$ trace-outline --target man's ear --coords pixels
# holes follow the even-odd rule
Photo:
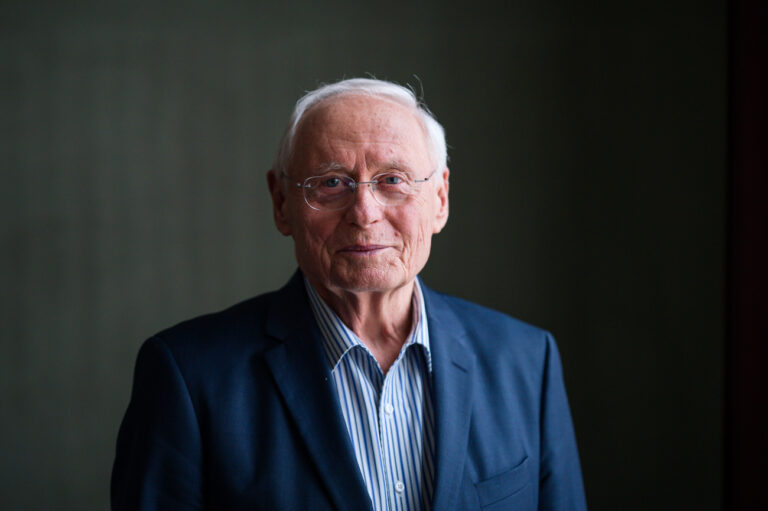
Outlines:
[[[273,214],[276,227],[281,234],[288,236],[292,234],[290,223],[290,213],[288,208],[287,199],[281,178],[277,171],[270,169],[267,174],[267,182],[273,204]]]
[[[449,214],[449,178],[450,172],[447,166],[435,176],[436,184],[435,182],[437,196],[436,217],[433,233],[436,234],[440,232],[444,227],[446,225]]]

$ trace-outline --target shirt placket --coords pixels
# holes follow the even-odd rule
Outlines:
[[[372,399],[367,399],[363,402],[372,408],[365,410],[361,410],[369,425],[370,436],[368,441],[374,464],[372,478],[372,483],[378,490],[378,498],[372,495],[374,502],[374,509],[389,509],[389,499],[386,484],[386,475],[384,471],[386,466],[385,451],[382,447],[382,434],[380,425],[379,406],[382,400],[383,382],[384,378],[373,356],[365,348],[360,347],[361,351],[357,363],[363,365],[368,365],[367,373],[370,379],[362,378],[366,383]]]
[[[390,369],[384,380],[379,407],[380,436],[382,440],[382,460],[384,464],[382,473],[385,475],[387,500],[390,510],[395,511],[406,509],[406,494],[408,490],[403,469],[403,462],[401,458],[404,426],[403,421],[405,417],[400,417],[401,401],[404,397],[400,395],[397,383],[399,373],[402,369],[402,360],[398,359]]]

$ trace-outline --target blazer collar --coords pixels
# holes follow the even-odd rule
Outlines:
[[[327,488],[336,508],[354,510],[370,509],[371,503],[354,456],[354,452],[341,414],[328,411],[341,409],[330,379],[331,375],[322,346],[322,337],[313,316],[305,289],[301,272],[297,271],[287,285],[276,293],[267,318],[267,333],[281,342],[266,353],[267,363]],[[436,475],[432,509],[453,509],[465,464],[472,403],[475,358],[466,340],[467,334],[458,314],[445,299],[421,283],[428,324],[433,371],[433,392],[434,396]]]
[[[371,509],[371,502],[359,471],[352,446],[341,414],[329,412],[340,409],[330,378],[330,373],[322,347],[321,335],[313,317],[304,287],[302,274],[298,270],[287,285],[277,292],[269,310],[266,327],[269,335],[281,341],[266,353],[265,358],[280,391],[324,483],[336,509],[353,511]]]
[[[435,454],[436,477],[432,508],[436,510],[455,509],[455,503],[465,466],[472,405],[475,357],[467,342],[467,334],[458,314],[442,295],[422,285],[424,295],[430,334],[430,339],[433,362],[433,385],[435,424]]]

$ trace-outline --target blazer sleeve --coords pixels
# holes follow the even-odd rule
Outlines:
[[[545,368],[543,380],[540,427],[541,431],[539,494],[539,511],[587,511],[574,429],[565,390],[560,357],[556,344],[552,336],[547,332]]]
[[[136,364],[131,399],[119,431],[111,484],[111,506],[113,511],[197,510],[202,508],[202,459],[201,436],[197,418],[186,382],[168,346],[158,337],[146,341],[139,352]]]

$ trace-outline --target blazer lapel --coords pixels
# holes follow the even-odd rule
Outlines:
[[[371,502],[361,476],[341,413],[323,350],[320,332],[313,317],[300,272],[296,272],[290,282],[277,293],[268,317],[267,334],[283,341],[266,353],[266,360],[281,393],[305,442],[309,453],[320,474],[337,509],[362,510],[371,508]]]
[[[473,390],[472,386],[475,357],[465,342],[466,334],[462,324],[458,320],[455,313],[440,295],[422,285],[424,292],[429,329],[430,347],[433,362],[434,400],[436,450],[436,477],[432,508],[436,510],[455,509],[455,502],[465,465],[472,404]]]

